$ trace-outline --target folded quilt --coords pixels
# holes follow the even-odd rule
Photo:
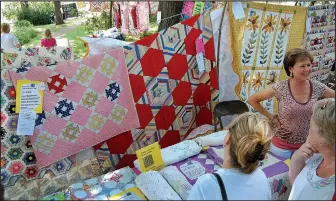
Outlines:
[[[136,177],[135,182],[137,186],[141,191],[148,199],[149,200],[182,200],[179,196],[172,188],[158,171],[148,171],[148,172],[140,174],[140,175]]]
[[[165,166],[167,166],[186,159],[192,156],[196,155],[200,153],[202,149],[195,141],[190,140],[186,140],[174,145],[161,149],[161,153]],[[134,163],[135,167],[140,170],[140,165],[138,159],[134,161]]]
[[[29,137],[32,143],[37,162],[40,167],[44,167],[56,161],[74,154],[93,146],[112,137],[131,129],[139,127],[139,122],[137,113],[134,104],[129,82],[125,61],[124,53],[122,49],[116,49],[106,53],[86,58],[79,62],[75,61],[59,63],[53,68],[38,67],[30,68],[26,71],[22,72],[9,71],[14,86],[21,79],[35,80],[45,82],[45,87],[43,101],[43,113],[38,115],[33,136]]]
[[[203,147],[208,146],[216,146],[223,145],[226,134],[227,136],[228,130],[222,130],[208,135],[199,137],[193,140],[195,141],[201,146]]]
[[[66,191],[66,196],[67,200],[109,200],[111,196],[113,196],[129,189],[136,187],[135,181],[136,175],[131,168],[127,167],[120,169],[95,178],[90,179],[80,183],[76,183],[71,185]]]
[[[66,47],[57,46],[49,48],[41,47],[25,48],[20,51],[16,51],[6,50],[2,53],[2,69],[19,68],[26,68],[34,66],[42,66],[53,65],[59,62],[69,61],[74,59],[73,53],[71,47]]]
[[[184,200],[186,200],[192,187],[196,182],[199,177],[207,173],[211,173],[219,169],[219,166],[215,164],[215,163],[208,155],[201,153],[197,155],[182,161],[166,167],[160,171],[161,174],[172,187],[180,196]]]

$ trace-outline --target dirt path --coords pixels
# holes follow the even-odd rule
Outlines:
[[[65,21],[66,24],[70,24],[69,25],[65,27],[61,27],[57,32],[53,33],[54,37],[57,39],[63,38],[62,36],[70,32],[75,29],[83,22],[87,20],[88,19],[80,19],[72,18],[67,21]]]

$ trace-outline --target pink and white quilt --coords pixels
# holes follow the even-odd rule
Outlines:
[[[44,167],[54,162],[79,152],[117,135],[140,126],[138,117],[133,100],[126,67],[124,53],[122,49],[116,49],[109,52],[85,58],[81,61],[59,63],[52,68],[38,67],[30,68],[28,71],[21,73],[10,71],[10,76],[13,83],[16,87],[17,80],[24,79],[42,81],[45,83],[45,88],[43,102],[43,113],[38,115],[35,126],[34,135],[30,137],[39,166]]]

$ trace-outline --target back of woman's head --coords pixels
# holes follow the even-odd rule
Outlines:
[[[258,166],[259,161],[264,160],[265,156],[269,149],[272,136],[268,120],[262,119],[259,115],[249,112],[247,112],[237,117],[229,126],[229,132],[231,135],[231,140],[230,155],[232,159],[233,166],[240,169],[243,172],[249,174],[256,170]]]
[[[45,37],[48,39],[52,38],[51,30],[50,29],[46,29],[45,32]]]
[[[318,135],[322,137],[324,139],[325,143],[329,145],[334,151],[335,143],[335,133],[336,131],[335,126],[336,128],[335,121],[335,99],[333,98],[326,98],[328,99],[323,99],[315,103],[313,110],[312,120],[313,120],[316,126],[318,131]]]

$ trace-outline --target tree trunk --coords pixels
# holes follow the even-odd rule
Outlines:
[[[169,27],[180,22],[181,16],[181,15],[177,15],[183,13],[182,12],[183,4],[183,1],[161,1],[159,2],[158,11],[161,11],[161,23],[160,23],[158,31],[160,31]],[[174,15],[176,15],[178,16],[172,17]],[[169,19],[164,19],[167,18]]]
[[[110,6],[109,21],[109,28],[112,28],[112,24],[113,14],[113,1],[110,1]]]
[[[54,1],[55,15],[56,21],[56,25],[65,24],[63,20],[63,17],[60,10],[61,9],[61,5],[60,1]]]
[[[23,11],[27,9],[28,9],[28,1],[20,1],[20,5],[22,10]]]

